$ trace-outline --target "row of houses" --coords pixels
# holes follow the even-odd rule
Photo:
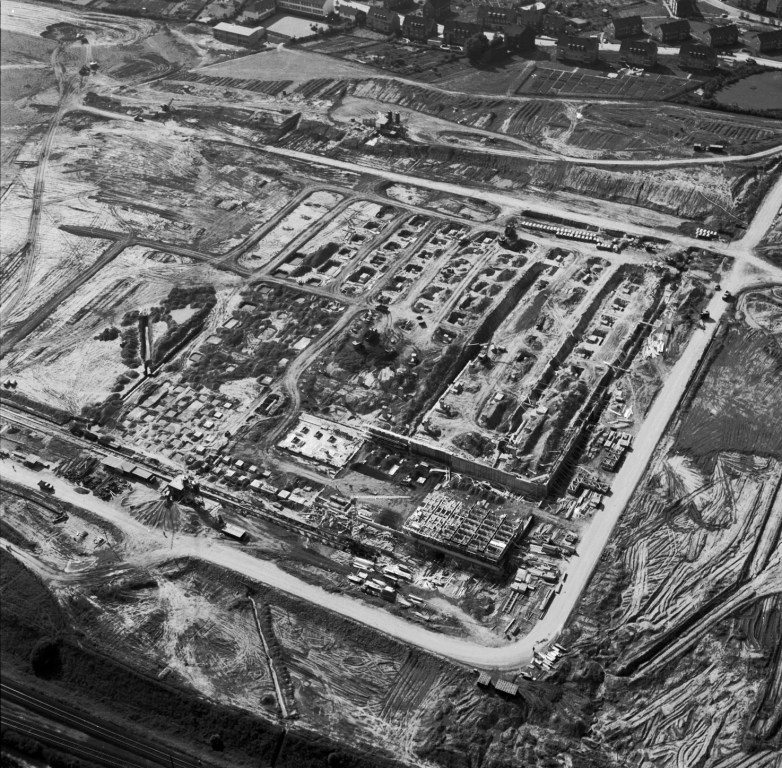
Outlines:
[[[737,0],[736,6],[753,13],[764,14],[774,17],[782,18],[782,0]]]
[[[557,42],[557,59],[572,64],[595,64],[599,57],[599,46],[597,38],[570,36],[561,36]],[[713,47],[694,41],[683,43],[679,51],[679,65],[687,70],[710,71],[718,67],[718,56]],[[657,59],[657,45],[652,41],[632,41],[624,40],[620,47],[620,58],[630,66],[648,68],[655,66]]]
[[[648,31],[650,36],[662,43],[672,43],[683,42],[689,39],[691,35],[690,23],[685,19],[675,19],[650,27]],[[738,43],[739,35],[739,28],[734,24],[723,24],[710,27],[701,33],[700,41],[714,48],[729,47]],[[643,20],[639,15],[613,18],[607,28],[608,33],[615,38],[620,40],[642,36],[645,32]]]
[[[557,14],[548,14],[542,2],[513,8],[478,7],[477,22],[445,21],[442,41],[447,45],[463,45],[466,40],[482,32],[503,32],[509,48],[522,51],[535,49],[535,35],[539,33],[553,36],[564,41],[562,60],[580,63],[592,63],[597,60],[595,47],[598,43],[571,34],[578,26],[577,21]],[[382,5],[366,6],[366,25],[372,30],[389,35],[399,33],[414,42],[424,42],[437,35],[437,24],[450,12],[450,0],[427,0],[418,12],[401,17],[397,9],[402,0],[386,0]],[[281,10],[303,15],[324,18],[332,13],[359,9],[359,4],[330,0],[264,0],[256,6],[259,20],[264,20]],[[265,27],[247,27],[222,22],[213,28],[215,38],[234,45],[253,46],[266,35]],[[689,41],[691,34],[690,23],[684,18],[676,18],[647,30],[653,39],[662,44],[674,44]],[[723,24],[707,28],[700,36],[699,41],[715,50],[739,44],[739,31],[735,24]],[[637,15],[612,18],[608,31],[617,39],[626,40],[645,34],[643,19]],[[771,53],[782,50],[782,29],[753,34],[748,41],[759,53]],[[656,60],[656,48],[638,41],[635,45],[621,48],[630,63]],[[678,0],[677,11],[685,12],[684,4],[692,0]],[[640,66],[654,66],[643,62]]]
[[[711,27],[702,32],[697,41],[715,50],[732,47],[739,44],[740,31],[735,24],[724,24]],[[682,43],[690,40],[691,30],[689,22],[684,19],[678,19],[658,25],[651,33],[656,40],[663,44]],[[759,53],[768,53],[782,50],[782,29],[771,30],[751,33],[745,36],[745,41],[751,48]]]

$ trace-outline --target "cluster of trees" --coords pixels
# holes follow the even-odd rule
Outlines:
[[[110,341],[116,339],[120,336],[120,331],[117,327],[113,326],[109,326],[100,333],[94,337],[99,341]]]
[[[139,333],[136,325],[133,325],[122,331],[122,340],[120,344],[121,350],[121,359],[125,365],[132,369],[141,365],[141,360],[139,356]]]
[[[154,355],[154,361],[158,364],[162,363],[169,355],[194,337],[203,327],[211,311],[217,302],[216,292],[212,285],[200,286],[174,287],[165,301],[163,306],[159,311],[153,310],[150,314],[150,323],[165,319],[169,326],[168,331],[157,343]],[[182,309],[190,307],[198,310],[189,319],[180,324],[174,323],[170,313],[178,309]]]
[[[472,64],[476,65],[487,66],[502,60],[507,57],[509,52],[504,36],[497,34],[490,42],[485,34],[481,32],[467,39],[464,45],[464,52]]]

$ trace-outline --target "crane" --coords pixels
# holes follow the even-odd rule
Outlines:
[[[444,468],[434,468],[430,469],[430,474],[437,473],[441,473],[445,475],[445,482],[449,485],[451,478],[451,470],[449,466]]]

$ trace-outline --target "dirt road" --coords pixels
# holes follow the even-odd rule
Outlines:
[[[704,241],[670,231],[662,231],[658,228],[636,224],[629,218],[630,214],[623,206],[613,203],[605,203],[607,211],[615,212],[615,216],[599,215],[593,212],[585,213],[550,199],[543,200],[539,195],[511,194],[490,191],[453,183],[404,174],[355,163],[272,146],[252,147],[264,152],[302,161],[370,175],[390,181],[424,188],[452,195],[474,197],[499,206],[517,211],[524,209],[549,215],[553,213],[583,223],[613,230],[619,227],[631,234],[658,238],[663,236],[679,247],[704,247]],[[731,243],[708,242],[709,249],[727,255],[739,255],[751,261],[756,261],[766,269],[766,264],[753,256],[740,239]],[[763,224],[759,223],[756,230],[761,231]]]
[[[776,215],[782,211],[782,176],[780,176],[768,192],[755,214],[744,236],[738,241],[741,247],[748,251],[756,247],[770,228]]]
[[[571,560],[567,580],[544,617],[527,636],[509,646],[489,647],[473,642],[436,633],[347,596],[333,594],[282,571],[275,564],[249,555],[237,547],[211,539],[179,535],[173,545],[159,533],[146,528],[115,506],[93,497],[76,494],[71,486],[47,472],[38,473],[19,466],[12,472],[9,460],[0,460],[0,473],[14,482],[33,488],[44,475],[55,487],[55,495],[113,522],[135,539],[142,538],[146,544],[132,555],[133,563],[152,564],[172,557],[191,556],[215,564],[322,606],[401,640],[431,652],[471,666],[492,669],[514,669],[530,663],[534,649],[555,640],[576,605],[594,570],[617,522],[645,470],[650,457],[674,413],[694,370],[705,351],[727,306],[718,293],[709,304],[708,310],[715,321],[702,330],[696,331],[664,384],[652,406],[631,452],[617,475],[611,496],[585,532],[576,557]],[[738,267],[725,282],[725,287],[734,291],[757,280],[747,277],[745,269]]]

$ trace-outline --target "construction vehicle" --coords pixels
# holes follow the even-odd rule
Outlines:
[[[39,488],[43,491],[49,493],[54,494],[55,490],[52,484],[44,480],[40,480],[38,483]]]
[[[142,114],[138,114],[134,116],[134,121],[139,122],[145,122],[145,119],[140,115]]]
[[[164,113],[168,114],[174,112],[174,109],[172,105],[173,100],[173,96],[167,104],[162,104],[161,107],[161,111]]]

